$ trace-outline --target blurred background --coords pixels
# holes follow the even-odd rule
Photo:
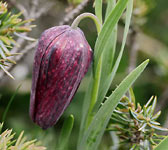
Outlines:
[[[164,127],[168,127],[168,118],[167,114],[168,108],[168,6],[168,1],[164,0],[135,0],[133,16],[126,48],[118,71],[114,81],[111,86],[111,90],[115,88],[126,75],[134,68],[144,60],[148,58],[150,59],[150,63],[142,75],[136,82],[133,87],[137,101],[143,104],[153,95],[157,95],[158,99],[157,110],[162,110],[162,114],[159,119]],[[16,39],[21,46],[18,51],[16,47],[14,50],[21,52],[25,49],[27,54],[17,60],[19,60],[17,64],[11,68],[11,74],[15,77],[15,81],[11,79],[2,72],[0,72],[0,92],[1,96],[0,103],[0,119],[7,106],[8,102],[19,85],[21,86],[10,107],[4,124],[5,128],[11,128],[19,134],[23,129],[27,137],[38,139],[50,150],[54,150],[56,148],[56,144],[64,119],[71,114],[73,114],[75,118],[75,122],[70,143],[70,149],[74,150],[76,145],[80,122],[81,110],[85,90],[88,84],[89,84],[87,80],[89,74],[83,79],[79,89],[72,102],[59,121],[54,127],[45,131],[41,129],[30,120],[29,115],[29,106],[32,72],[32,68],[34,55],[37,43],[28,42],[20,39]],[[83,12],[90,12],[94,13],[93,2],[92,0],[29,0],[25,1],[21,0],[7,0],[9,10],[15,13],[23,10],[23,18],[34,18],[35,20],[33,24],[37,25],[28,36],[38,39],[41,33],[46,29],[55,26],[65,24],[71,24],[72,20],[79,14]],[[88,41],[93,49],[97,34],[93,22],[87,19],[80,23],[80,27],[84,32]],[[118,32],[118,47],[119,49],[122,39],[124,20],[124,14],[119,23]],[[104,1],[104,11],[106,7],[106,1]]]

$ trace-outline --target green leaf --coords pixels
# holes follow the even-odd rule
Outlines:
[[[156,125],[160,125],[160,123],[155,121],[150,121],[150,123]]]
[[[164,128],[160,126],[155,125],[150,123],[148,123],[149,126],[157,130],[164,131],[168,131],[168,128]]]
[[[138,117],[138,114],[132,110],[130,109],[129,108],[129,113],[132,119],[134,118],[135,119],[140,122],[144,122],[144,120],[140,120]]]
[[[108,42],[104,48],[107,52],[105,50],[104,54],[106,54],[103,56],[104,58],[101,72],[103,73],[108,72],[105,74],[109,74],[110,72],[110,75],[106,76],[108,75],[103,74],[103,76],[100,84],[104,83],[105,82],[104,78],[105,80],[106,78],[106,83],[102,85],[104,86],[98,87],[103,88],[101,89],[106,91],[103,91],[102,97],[99,97],[99,95],[96,95],[99,101],[99,103],[97,103],[97,109],[100,105],[102,99],[103,100],[104,97],[111,84],[111,82],[115,75],[115,73],[117,70],[120,61],[122,56],[122,52],[120,52],[119,57],[118,55],[117,61],[114,68],[112,74],[111,72],[112,68],[112,64],[115,51],[115,47],[117,36],[116,38],[117,33],[116,29],[116,25],[115,24],[114,30],[110,37]],[[85,129],[86,131],[86,120],[88,120],[88,117],[92,119],[93,115],[94,114],[89,114],[88,116],[88,113],[90,109],[90,102],[92,98],[93,94],[92,90],[96,88],[94,87],[95,83],[93,82],[97,82],[93,76],[93,74],[91,74],[90,79],[89,86],[86,93],[84,100],[82,112],[82,119],[81,123],[79,136],[78,143],[78,149],[79,147],[81,138],[82,138],[84,131]],[[125,42],[126,40],[127,31],[129,27],[130,17],[129,19],[127,14],[126,17],[126,27],[124,33]],[[108,67],[104,61],[109,62],[110,69]],[[122,49],[124,49],[124,41],[123,39]],[[106,56],[110,57],[109,58],[109,59],[106,59]],[[108,10],[112,13],[113,10]],[[112,42],[114,43],[112,46]],[[125,13],[128,14],[128,13],[129,12]],[[114,17],[112,16],[111,16],[112,18]],[[107,19],[106,21],[108,21]],[[112,56],[109,56],[110,55]],[[110,63],[109,61],[110,60]],[[106,69],[107,68],[109,69]],[[102,74],[101,75],[102,77]],[[105,86],[106,85],[108,86]]]
[[[105,16],[105,20],[106,20],[111,11],[116,3],[116,0],[108,0],[107,3],[107,7]]]
[[[152,96],[145,105],[146,106],[143,106],[147,108],[149,105],[153,100],[154,96]]]
[[[129,94],[131,99],[131,103],[132,101],[135,105],[136,104],[135,101],[135,96],[132,88],[129,89]]]
[[[104,67],[106,68],[111,65],[106,64],[108,63],[107,61],[103,61],[102,72],[100,85],[98,98],[94,108],[94,112],[97,111],[97,110],[99,107],[109,88],[114,78],[119,66],[122,56],[126,42],[127,35],[129,30],[129,26],[131,21],[131,17],[133,6],[133,0],[129,0],[127,7],[126,16],[126,20],[124,32],[122,44],[120,52],[115,63],[113,69],[112,67],[112,72],[111,69],[109,70],[111,71],[110,74],[105,74],[109,72],[107,71],[105,71]],[[109,46],[109,50],[106,46],[106,48],[109,52],[111,50]],[[110,45],[111,43],[110,38],[108,44]],[[107,52],[103,52],[103,54],[108,54]],[[104,58],[109,56],[106,55]],[[112,58],[114,56],[111,56],[111,60]],[[112,34],[111,36],[113,36]],[[108,61],[108,58],[107,59]]]
[[[165,138],[164,138],[160,144],[158,144],[156,148],[153,149],[156,150],[167,150],[168,148],[168,136]]]
[[[147,60],[144,62],[131,72],[120,84],[115,90],[109,97],[102,106],[96,114],[93,119],[87,131],[85,132],[83,137],[80,142],[79,149],[80,150],[90,150],[97,149],[98,146],[100,142],[106,127],[113,112],[113,111],[119,102],[122,97],[134,82],[139,76],[145,68],[149,61],[150,60]]]
[[[93,74],[91,71],[91,73],[88,80],[88,88],[87,88],[85,96],[83,102],[82,112],[82,116],[79,135],[78,141],[78,145],[76,146],[79,146],[79,143],[83,135],[84,131],[86,127],[86,122],[87,118],[90,105],[90,102],[92,94],[93,85],[94,81],[93,78]]]
[[[0,46],[0,57],[5,60],[6,58],[6,56],[4,52],[1,48]]]
[[[105,48],[108,43],[108,41],[112,34],[112,32],[114,28],[117,23],[123,12],[126,7],[128,0],[119,0],[112,12],[111,12],[103,26],[101,31],[98,37],[95,45],[94,56],[94,72],[95,74],[98,63],[100,57],[102,53],[105,49]]]
[[[143,131],[147,125],[147,123],[144,123],[141,127],[141,129],[140,127],[138,131]]]
[[[126,122],[126,123],[131,122],[131,121],[120,114],[119,115],[115,113],[112,114],[112,119],[114,117],[118,120],[120,120]]]
[[[161,111],[157,112],[151,119],[151,120],[155,120],[161,115]]]
[[[3,127],[3,123],[0,123],[0,134],[1,132]]]
[[[102,0],[95,0],[95,13],[99,20],[102,25]]]
[[[10,45],[10,39],[8,37],[4,36],[0,36],[0,38],[5,44]]]
[[[61,133],[59,137],[58,150],[63,150],[67,149],[67,147],[69,139],[73,126],[74,122],[74,118],[73,115],[70,115],[64,122],[61,132]]]
[[[152,116],[156,107],[157,102],[157,98],[156,95],[153,101],[151,109],[150,116]]]
[[[0,46],[3,50],[4,51],[6,56],[10,56],[11,55],[9,51],[0,39]]]

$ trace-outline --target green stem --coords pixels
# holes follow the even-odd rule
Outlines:
[[[78,26],[81,20],[83,20],[85,18],[89,18],[93,20],[96,26],[98,34],[100,33],[102,26],[98,18],[96,17],[98,16],[96,16],[91,13],[84,13],[80,15],[73,21],[73,22],[71,26],[73,29],[76,29]]]
[[[100,78],[101,72],[100,74],[102,63],[102,58],[101,56],[99,62],[98,60],[98,65],[96,69],[96,72],[93,77],[93,86],[92,91],[90,104],[87,117],[86,120],[86,122],[85,127],[87,128],[92,120],[93,117],[92,110],[97,100],[98,93],[99,89]],[[85,18],[89,18],[93,20],[96,26],[98,34],[100,33],[102,26],[102,25],[99,20],[97,16],[96,16],[91,13],[84,13],[80,15],[73,21],[73,22],[71,26],[74,29],[76,29],[78,26],[81,20],[83,20]]]
[[[92,115],[92,111],[97,100],[99,88],[101,75],[102,58],[101,56],[100,59],[101,60],[99,60],[95,75],[93,78],[94,81],[93,84],[91,99],[90,106],[89,105],[88,115],[86,123],[86,127],[87,129],[90,124],[94,115],[93,113]]]
[[[100,78],[101,72],[100,74],[102,63],[102,58],[100,58],[96,71],[96,72],[93,77],[93,86],[92,91],[90,104],[88,112],[88,115],[86,121],[86,126],[84,127],[88,128],[89,125],[92,120],[93,116],[92,111],[97,100],[98,93],[99,89]],[[98,34],[100,33],[102,26],[102,25],[99,20],[98,17],[90,13],[84,13],[80,15],[79,15],[74,21],[71,26],[74,29],[76,29],[82,19],[87,18],[91,18],[94,22],[96,26]]]

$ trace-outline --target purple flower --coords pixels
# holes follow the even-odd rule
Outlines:
[[[83,33],[79,28],[73,29],[69,26],[57,26],[49,29],[43,32],[39,41],[37,50],[36,51],[34,60],[33,73],[32,86],[30,102],[30,115],[33,121],[37,124],[44,129],[46,129],[54,125],[58,120],[71,101],[78,88],[81,81],[84,76],[88,70],[90,64],[92,60],[92,51]]]

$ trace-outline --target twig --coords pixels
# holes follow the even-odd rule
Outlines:
[[[44,5],[46,6],[41,8],[36,12],[35,16],[35,20],[36,18],[40,18],[40,16],[44,14],[51,8],[53,4],[52,3],[48,3]]]
[[[22,11],[24,18],[27,19],[33,18],[36,19],[40,17],[41,15],[45,13],[51,8],[52,4],[53,3],[45,3],[45,5],[43,6],[39,6],[39,0],[32,0],[30,1],[30,5],[28,9],[28,10],[21,4],[16,2],[16,0],[11,0],[11,3],[17,7],[20,11]],[[18,37],[17,42],[20,46],[20,47],[16,47],[16,45],[11,51],[11,53],[16,53],[20,52],[23,54],[18,56],[14,59],[17,63],[19,62],[24,58],[26,54],[36,46],[37,42],[32,43],[29,45],[25,47],[22,46],[24,45],[26,45],[26,41],[23,39]],[[90,0],[85,0],[80,4],[78,6],[65,16],[65,19],[59,24],[64,24],[68,22],[76,16],[86,5],[89,1]],[[11,66],[6,69],[9,71],[10,71],[16,66],[12,64],[11,65]],[[0,74],[0,79],[1,79],[6,75],[5,73],[1,71]],[[28,33],[24,33],[24,34],[26,37]],[[22,47],[24,48],[20,48]],[[22,49],[24,50],[21,50]]]
[[[21,11],[25,19],[28,19],[29,16],[27,11],[25,7],[21,4],[16,2],[16,0],[10,0],[11,4],[12,4],[18,9]]]
[[[48,3],[44,5],[43,6],[39,5],[39,0],[31,0],[31,5],[26,11],[26,9],[22,4],[18,3],[14,0],[10,0],[13,5],[21,11],[22,11],[24,18],[27,19],[33,18],[35,19],[39,18],[42,14],[46,13],[52,5],[52,3]],[[23,54],[21,55],[20,55],[16,57],[15,56],[15,61],[17,62],[21,61],[24,56],[37,45],[37,42],[34,42],[28,45],[26,43],[28,41],[26,41],[22,38],[18,38],[17,40],[17,44],[21,45],[20,46],[20,47],[15,46],[11,51],[11,53],[16,53],[20,52]],[[6,75],[1,69],[0,74],[0,79],[1,79]],[[8,71],[10,71],[16,66],[13,64],[11,64],[10,67],[7,68]],[[29,33],[24,33],[23,35],[27,36],[28,34]],[[29,23],[25,24],[27,25],[31,24]],[[24,47],[24,45],[27,45],[27,46]],[[40,6],[40,10],[39,8]]]
[[[21,4],[17,3],[15,0],[11,0],[11,3],[16,6],[19,10],[23,12],[23,15],[25,19],[29,19],[32,18],[36,19],[40,17],[41,15],[45,13],[51,8],[52,4],[53,3],[49,3],[45,4],[42,8],[41,5],[39,10],[39,0],[33,0],[30,2],[31,6],[28,10]],[[25,55],[37,45],[37,42],[32,43],[29,45],[25,47],[22,46],[24,45],[26,45],[26,41],[24,39],[20,38],[18,38],[17,42],[20,46],[20,47],[16,47],[16,45],[11,51],[11,53],[16,53],[20,52],[23,54],[18,56],[14,59],[17,63],[20,62],[25,56]],[[85,0],[74,9],[64,17],[65,19],[59,23],[60,25],[64,24],[68,22],[81,12],[84,7],[86,6],[89,1],[90,0]],[[9,71],[10,71],[16,66],[13,64],[11,64],[11,66],[6,69]],[[1,79],[6,75],[5,73],[1,71],[0,74],[0,79]],[[24,33],[24,34],[26,37],[28,33]],[[24,48],[20,48],[22,47]],[[24,50],[21,50],[22,49]]]
[[[22,54],[17,56],[16,58],[15,56],[15,61],[18,63],[32,50],[34,49],[35,46],[36,48],[37,42],[38,41],[34,42],[26,46],[22,52]],[[10,65],[7,70],[8,70],[9,73],[15,66],[16,65],[14,65]],[[2,79],[6,74],[4,72],[0,72],[0,79]]]

